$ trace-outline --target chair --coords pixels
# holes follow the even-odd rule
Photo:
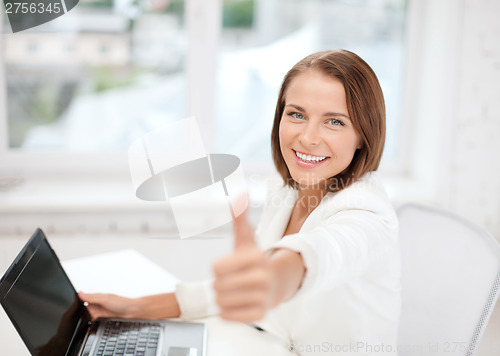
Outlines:
[[[397,210],[400,222],[400,237],[402,257],[402,310],[399,333],[399,356],[454,355],[474,355],[498,297],[500,284],[500,245],[488,232],[458,216],[434,208],[408,203]]]

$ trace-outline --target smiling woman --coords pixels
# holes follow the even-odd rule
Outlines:
[[[345,170],[351,162],[356,150],[361,147],[361,142],[358,134],[350,122],[342,83],[338,79],[333,79],[317,71],[310,71],[299,75],[294,79],[286,91],[285,98],[286,105],[279,125],[280,151],[293,180],[301,186],[312,186],[322,184],[327,185],[328,178],[333,177]],[[339,121],[340,116],[345,121]]]
[[[299,351],[300,355],[317,355],[307,345],[322,345],[335,339],[335,345],[344,350],[353,344],[374,347],[385,345],[391,350],[396,350],[400,303],[400,264],[397,217],[376,172],[385,140],[385,115],[382,93],[375,74],[360,57],[346,50],[317,52],[302,60],[287,73],[280,91],[272,133],[273,156],[278,173],[270,182],[267,199],[259,227],[255,233],[244,213],[234,218],[234,251],[214,264],[214,280],[198,283],[179,283],[175,293],[129,300],[113,295],[83,295],[93,316],[197,318],[217,313],[226,320],[258,324],[257,329],[271,334],[292,352]],[[372,352],[359,346],[357,353],[366,355]],[[246,347],[238,344],[239,355],[245,355]]]
[[[368,171],[375,171],[380,163],[385,141],[385,108],[382,90],[375,74],[368,64],[354,53],[345,50],[320,52],[306,57],[295,65],[285,77],[279,96],[274,119],[271,142],[274,162],[287,185],[294,187],[301,184],[310,185],[324,184],[322,191],[337,191],[348,186]]]

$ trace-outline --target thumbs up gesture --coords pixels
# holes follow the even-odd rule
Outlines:
[[[244,322],[252,322],[263,318],[267,310],[275,306],[275,293],[276,285],[272,266],[265,253],[256,245],[254,232],[247,219],[246,211],[234,219],[234,250],[232,254],[216,262],[214,266],[215,281],[214,288],[217,294],[217,302],[220,308],[220,315],[223,319]]]

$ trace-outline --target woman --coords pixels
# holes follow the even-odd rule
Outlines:
[[[93,316],[113,316],[142,318],[199,317],[218,312],[222,318],[235,321],[254,322],[262,328],[287,339],[300,354],[336,353],[347,354],[395,353],[400,303],[400,266],[396,216],[376,173],[382,155],[385,137],[385,111],[383,95],[375,73],[361,58],[347,50],[317,52],[298,62],[285,76],[279,95],[272,133],[273,158],[278,174],[270,183],[266,205],[257,233],[257,242],[244,214],[235,219],[235,248],[233,254],[216,262],[214,269],[215,280],[211,282],[179,285],[175,293],[131,299],[110,295],[81,295]]]

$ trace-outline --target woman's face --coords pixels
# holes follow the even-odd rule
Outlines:
[[[338,79],[329,77],[317,71],[312,70],[300,74],[291,81],[285,93],[285,107],[280,121],[279,132],[280,146],[283,157],[293,179],[303,188],[312,188],[321,183],[325,184],[327,179],[336,175],[349,166],[357,149],[361,147],[361,141],[359,135],[355,130],[348,114],[344,87]]]

